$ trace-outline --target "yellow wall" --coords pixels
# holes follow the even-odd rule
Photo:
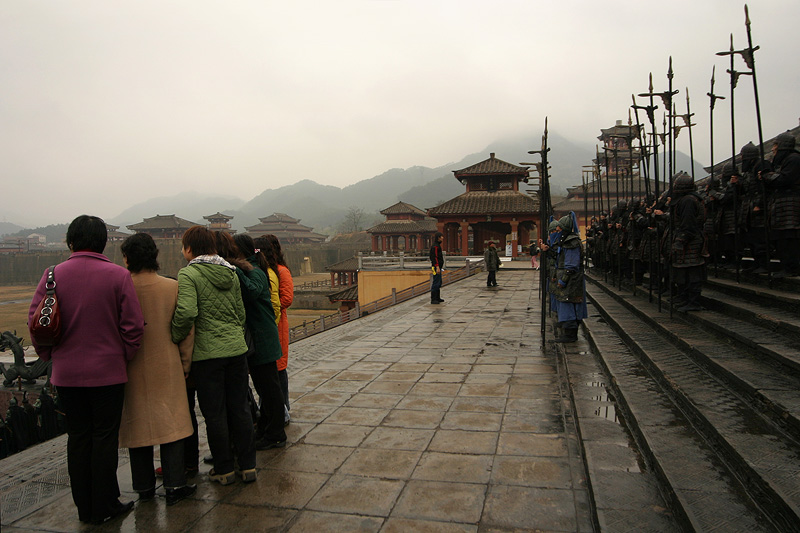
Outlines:
[[[364,305],[387,296],[390,296],[394,287],[397,292],[426,281],[430,280],[430,269],[424,270],[372,271],[360,271],[358,274],[358,292],[359,304]]]

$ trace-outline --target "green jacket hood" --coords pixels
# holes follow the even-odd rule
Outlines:
[[[223,291],[230,290],[233,286],[234,282],[239,283],[234,270],[222,265],[207,263],[196,263],[191,266],[196,268],[199,273],[216,288]]]

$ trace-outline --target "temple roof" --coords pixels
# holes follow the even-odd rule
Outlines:
[[[198,224],[173,215],[157,215],[153,217],[143,219],[143,221],[139,223],[126,226],[127,228],[135,231],[161,229],[187,229]]]
[[[328,297],[331,302],[340,301],[358,301],[358,285],[354,284],[342,290],[329,294]]]
[[[460,170],[453,171],[456,178],[461,179],[462,177],[477,176],[506,175],[518,175],[527,178],[528,174],[528,167],[523,167],[511,164],[496,158],[495,153],[491,153],[490,158],[473,165]]]
[[[291,242],[301,241],[312,242],[324,242],[327,238],[327,236],[313,232],[313,228],[299,224],[299,220],[282,213],[275,213],[270,216],[259,218],[260,223],[255,225],[246,227],[246,233],[254,236],[258,236],[268,234],[274,234],[280,241]]]
[[[428,210],[430,216],[457,215],[472,215],[476,214],[483,215],[499,215],[522,214],[528,215],[538,212],[539,206],[539,201],[521,192],[513,191],[472,191],[467,192]]]
[[[427,216],[422,220],[390,220],[382,222],[368,229],[368,233],[428,233],[437,231],[436,220]]]
[[[326,270],[333,272],[354,272],[358,271],[358,257],[355,256],[331,265],[327,266]]]
[[[639,126],[633,125],[621,124],[620,120],[616,125],[610,128],[601,129],[602,134],[597,139],[602,140],[609,136],[617,136],[629,138],[630,137],[636,138],[639,134]]]
[[[412,205],[401,201],[385,209],[380,211],[380,214],[386,215],[405,214],[412,214],[426,216],[426,212]]]
[[[204,216],[202,217],[207,220],[218,219],[230,220],[234,218],[233,216],[226,215],[219,212],[216,213],[212,215]]]

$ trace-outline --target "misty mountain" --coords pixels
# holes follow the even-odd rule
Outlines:
[[[220,212],[234,216],[233,211],[242,207],[244,200],[231,196],[217,196],[205,195],[194,192],[187,192],[172,196],[153,198],[130,207],[115,217],[105,220],[109,223],[120,226],[120,231],[128,232],[127,225],[138,223],[144,219],[159,215],[168,215],[172,214],[199,224],[206,223],[202,216]]]
[[[44,235],[47,243],[56,243],[64,241],[69,224],[65,223],[66,224],[56,224],[30,229],[23,229],[14,233],[7,235],[7,237],[14,237],[23,238],[34,233]]]
[[[25,228],[9,222],[0,222],[0,236],[2,236],[24,231]]]
[[[167,197],[158,197],[132,206],[107,222],[120,226],[120,231],[127,231],[126,226],[160,214],[173,214],[196,223],[205,223],[203,216],[218,212],[233,216],[232,225],[237,231],[244,231],[245,227],[257,224],[259,218],[278,212],[300,219],[302,224],[312,227],[318,232],[331,233],[342,223],[350,207],[361,208],[371,221],[381,219],[379,211],[401,200],[426,210],[464,192],[464,186],[455,179],[453,171],[465,168],[488,158],[493,151],[498,159],[517,165],[523,162],[540,162],[540,155],[526,152],[541,149],[541,135],[532,135],[496,141],[481,151],[467,155],[460,160],[434,168],[414,166],[405,169],[393,168],[383,173],[342,188],[320,184],[310,179],[304,179],[294,184],[264,191],[248,201],[230,196],[210,195],[189,192]],[[591,164],[596,152],[594,144],[573,141],[551,132],[548,137],[551,191],[553,197],[565,195],[568,187],[580,185],[583,166]],[[691,173],[691,162],[687,155],[679,151],[675,171],[684,170]],[[698,179],[703,175],[701,165],[694,163]]]

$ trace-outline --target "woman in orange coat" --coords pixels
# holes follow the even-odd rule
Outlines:
[[[288,392],[288,375],[287,371],[289,340],[289,328],[287,310],[293,303],[293,281],[291,273],[286,263],[279,241],[275,235],[269,234],[256,239],[255,244],[265,256],[271,268],[277,273],[279,281],[280,315],[278,324],[279,336],[282,352],[282,356],[277,362],[278,371],[285,402],[285,424],[289,423],[290,419],[289,412],[290,406]]]

